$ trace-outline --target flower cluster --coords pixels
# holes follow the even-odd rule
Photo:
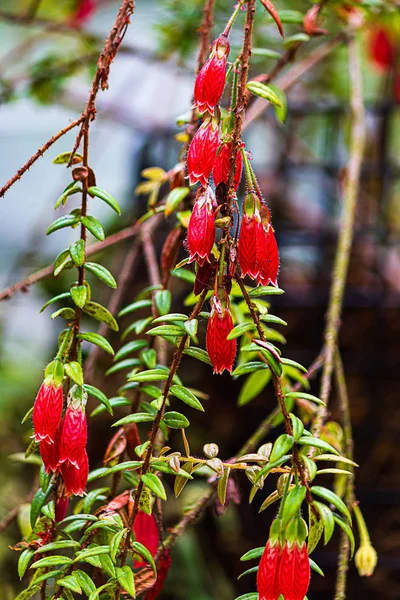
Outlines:
[[[36,441],[40,443],[40,452],[47,473],[53,472],[61,475],[64,485],[64,496],[82,495],[85,489],[88,475],[88,459],[86,450],[87,434],[87,427],[85,411],[86,396],[81,386],[74,385],[70,390],[64,417],[62,417],[63,403],[62,377],[55,373],[57,369],[62,371],[62,364],[55,360],[46,371],[50,370],[51,374],[46,377],[41,386],[35,400],[33,414],[34,436]]]
[[[308,590],[310,579],[310,562],[308,556],[307,547],[303,535],[296,539],[291,536],[282,543],[278,531],[280,524],[278,519],[272,524],[270,538],[267,542],[259,566],[257,576],[257,587],[259,595],[259,600],[279,600],[281,594],[285,600],[303,600]]]
[[[228,39],[224,32],[212,45],[210,56],[196,78],[194,96],[196,106],[204,120],[190,143],[187,159],[188,176],[191,185],[200,184],[188,226],[187,246],[189,253],[189,262],[196,262],[198,267],[194,290],[196,295],[210,285],[217,263],[214,245],[218,226],[226,231],[221,244],[228,243],[230,250],[228,273],[226,277],[215,278],[214,294],[211,300],[212,310],[208,325],[206,340],[207,350],[214,368],[214,373],[221,373],[225,370],[232,372],[236,351],[236,341],[227,339],[234,326],[229,307],[229,282],[235,274],[237,263],[240,268],[242,277],[247,275],[256,281],[258,285],[276,285],[279,266],[279,255],[269,210],[264,201],[244,149],[244,144],[240,141],[234,157],[231,121],[233,107],[221,128],[219,103],[225,87],[227,58],[230,50]],[[244,159],[246,163],[246,175],[249,192],[243,203],[239,239],[230,238],[228,231],[233,223],[232,216],[225,203],[225,197],[236,194],[241,181]],[[223,273],[225,258],[220,256],[219,272]],[[227,189],[230,184],[231,162],[233,171],[231,190]],[[211,174],[216,191],[216,197],[210,183]],[[215,220],[219,212],[222,218]],[[220,128],[224,133],[220,139]]]

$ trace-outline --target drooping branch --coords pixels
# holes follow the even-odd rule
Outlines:
[[[339,232],[339,236],[333,272],[328,311],[324,337],[325,360],[322,376],[320,398],[325,402],[325,406],[320,406],[313,426],[314,435],[319,436],[325,419],[328,413],[327,405],[329,399],[334,361],[334,355],[339,333],[343,299],[347,276],[354,230],[355,217],[365,143],[366,133],[366,123],[363,99],[362,69],[359,51],[356,41],[353,36],[349,41],[349,75],[351,94],[350,104],[351,108],[351,132],[350,151],[347,174],[344,185],[344,203]]]

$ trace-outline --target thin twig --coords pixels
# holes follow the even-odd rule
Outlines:
[[[26,171],[59,139],[75,127],[79,125],[83,122],[83,115],[76,120],[70,123],[69,125],[62,129],[42,146],[17,172],[0,190],[0,198],[3,197],[8,190],[15,182],[19,180]]]
[[[326,325],[324,335],[325,361],[322,375],[320,397],[326,405],[318,408],[313,427],[313,434],[319,436],[325,419],[328,413],[327,407],[330,393],[335,351],[339,333],[343,299],[347,276],[354,230],[355,217],[365,143],[366,133],[366,123],[363,99],[362,68],[358,48],[353,36],[349,41],[349,77],[351,89],[351,97],[350,101],[352,126],[351,131],[350,152],[348,164],[348,170],[344,185],[344,203],[334,267]]]
[[[349,399],[345,376],[341,357],[337,349],[334,359],[335,376],[342,415],[343,425],[344,455],[351,460],[353,460],[353,441]],[[340,538],[339,555],[336,578],[336,583],[334,600],[345,600],[346,596],[347,573],[349,568],[350,548],[350,544],[348,536],[343,531]],[[346,489],[344,497],[347,507],[351,511],[354,501],[354,478],[350,476],[346,478]],[[352,465],[347,465],[347,470],[354,471]]]

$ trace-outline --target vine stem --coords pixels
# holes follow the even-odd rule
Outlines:
[[[319,406],[313,426],[313,435],[319,437],[324,422],[328,414],[328,402],[330,394],[335,352],[340,328],[340,320],[354,231],[355,216],[366,137],[366,122],[363,98],[362,68],[361,63],[360,52],[353,35],[349,40],[348,48],[349,66],[349,77],[351,93],[350,103],[351,109],[351,131],[350,152],[347,175],[344,185],[344,204],[340,227],[339,237],[335,259],[324,338],[325,359],[321,382],[320,398],[324,401],[325,406]]]
[[[173,357],[170,367],[168,377],[164,386],[162,394],[163,399],[152,426],[149,441],[150,441],[141,471],[141,475],[146,474],[149,469],[152,455],[161,421],[164,411],[170,388],[173,382],[174,377],[177,371],[190,335],[185,334],[182,339],[178,347],[175,351]],[[134,504],[129,524],[129,530],[125,540],[124,546],[121,555],[121,566],[125,565],[130,542],[132,530],[136,516],[139,510],[139,504],[141,495],[144,485],[142,479],[140,479],[134,498]],[[189,319],[195,319],[200,313],[208,291],[206,288],[201,294],[199,299],[192,312]]]
[[[337,349],[334,359],[335,376],[343,422],[343,435],[345,456],[353,461],[353,441],[349,399],[345,376],[341,356]],[[337,569],[334,600],[345,600],[346,596],[347,573],[349,568],[350,548],[350,543],[346,534],[342,531],[340,539],[338,564]],[[344,498],[349,511],[353,510],[354,500],[354,478],[349,476],[346,480],[346,489]],[[347,470],[354,471],[352,465],[348,465]]]

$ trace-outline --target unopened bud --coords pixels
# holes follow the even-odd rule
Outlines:
[[[369,541],[368,542],[362,543],[355,555],[355,563],[360,576],[371,576],[373,573],[377,564],[378,558],[377,554],[375,550]]]
[[[174,472],[179,473],[180,467],[180,461],[178,456],[175,455],[171,457],[169,461],[169,465],[173,470]]]
[[[215,226],[219,228],[223,229],[231,225],[231,218],[228,216],[226,216],[215,220]]]
[[[223,465],[222,461],[218,458],[213,458],[209,460],[208,460],[206,464],[213,470],[217,473],[218,477],[223,475]]]
[[[219,452],[219,448],[217,444],[213,443],[210,443],[203,446],[203,451],[206,456],[211,459],[217,457]]]

